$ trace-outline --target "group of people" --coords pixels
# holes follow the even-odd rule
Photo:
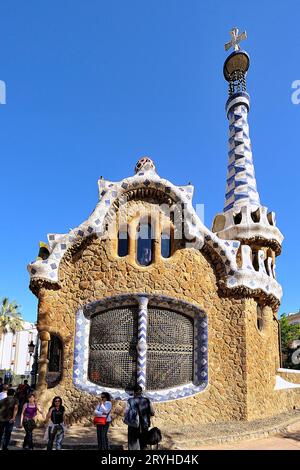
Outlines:
[[[54,397],[46,416],[43,410],[37,402],[36,396],[33,392],[29,392],[24,403],[21,403],[21,407],[19,427],[25,429],[25,435],[23,445],[24,449],[34,449],[33,435],[33,431],[36,427],[38,411],[46,422],[46,428],[45,437],[47,440],[47,450],[52,450],[54,443],[57,450],[61,449],[66,427],[65,418],[65,409],[59,396]],[[124,421],[128,427],[128,450],[143,450],[147,445],[147,435],[150,425],[151,416],[155,416],[153,406],[149,399],[143,396],[141,387],[138,384],[133,391],[133,396],[129,399],[125,410]],[[7,388],[0,384],[0,393],[3,393],[0,399],[0,446],[2,442],[2,450],[7,450],[9,445],[12,431],[17,419],[18,414],[20,407],[18,396],[13,388]],[[108,441],[108,433],[109,427],[112,421],[112,404],[110,394],[102,391],[99,402],[94,411],[94,423],[96,427],[98,446],[98,450],[106,450],[109,448]]]
[[[153,406],[150,400],[142,395],[142,386],[136,385],[133,390],[133,397],[129,397],[124,416],[124,422],[128,427],[128,450],[142,450],[146,448],[148,431],[150,427],[151,417],[155,415]],[[95,417],[106,417],[105,423],[101,424],[94,420],[97,430],[98,450],[106,450],[109,448],[107,435],[110,424],[112,420],[111,414],[112,406],[111,399],[109,393],[103,392],[101,395],[100,401],[94,412]]]
[[[33,431],[37,426],[36,422],[39,411],[46,423],[47,450],[52,450],[54,442],[57,450],[61,449],[64,433],[64,425],[65,427],[64,417],[65,409],[62,404],[62,399],[58,396],[54,398],[46,416],[40,406],[38,405],[35,393],[32,392],[26,379],[22,385],[18,387],[16,392],[12,387],[2,383],[0,379],[0,447],[2,443],[2,450],[8,450],[9,445],[13,428],[16,424],[17,419],[19,416],[19,428],[24,428],[25,434],[23,444],[23,449],[28,449],[33,450],[34,446],[33,439]]]

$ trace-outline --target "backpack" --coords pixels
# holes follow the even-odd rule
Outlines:
[[[156,427],[154,427],[149,430],[146,435],[146,443],[151,446],[156,444],[158,450],[158,445],[159,443],[162,439],[162,435],[160,429]]]
[[[139,415],[139,411],[133,399],[129,399],[128,401],[129,407],[124,417],[123,422],[127,425],[131,427],[138,428],[140,423]]]

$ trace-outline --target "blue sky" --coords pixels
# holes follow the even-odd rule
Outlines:
[[[224,202],[227,160],[227,121],[224,108],[227,97],[227,87],[221,72],[225,58],[224,43],[230,40],[229,31],[234,25],[247,30],[248,38],[243,45],[252,58],[247,84],[252,106],[249,117],[250,129],[258,188],[262,203],[276,212],[278,225],[285,236],[282,255],[277,259],[277,275],[285,290],[280,312],[297,311],[300,306],[299,291],[299,232],[300,106],[291,103],[292,82],[300,78],[300,31],[299,26],[300,4],[296,2],[252,1],[237,2],[188,0],[110,0],[51,0],[5,1],[0,2],[0,79],[6,82],[8,102],[0,107],[1,159],[1,254],[0,295],[18,300],[25,318],[34,321],[36,317],[37,301],[28,288],[29,280],[26,265],[37,256],[39,239],[46,241],[46,233],[64,233],[87,218],[97,202],[97,180],[101,174],[107,179],[118,180],[133,173],[134,165],[141,155],[150,155],[155,162],[159,174],[177,184],[187,184],[190,180],[196,187],[194,203],[205,203],[205,224],[210,227],[215,214],[222,210]]]

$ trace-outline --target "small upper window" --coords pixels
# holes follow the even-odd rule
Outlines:
[[[126,230],[120,230],[118,234],[118,255],[119,257],[123,257],[128,255],[128,231]]]
[[[257,251],[253,251],[252,256],[252,262],[253,266],[256,271],[259,271],[259,264],[258,257],[258,253]]]
[[[153,257],[153,247],[151,231],[151,223],[144,223],[139,224],[137,231],[138,231],[137,236],[137,260],[139,264],[143,266],[147,266],[151,264]]]
[[[263,313],[262,309],[258,304],[257,307],[257,328],[261,331],[263,328]]]
[[[162,232],[161,237],[161,256],[164,258],[169,258],[171,255],[171,239],[170,234],[166,232]]]

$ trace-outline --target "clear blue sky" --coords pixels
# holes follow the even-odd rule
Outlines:
[[[64,233],[84,221],[97,203],[97,180],[101,174],[107,179],[118,180],[133,173],[134,165],[140,156],[149,155],[154,159],[159,173],[176,184],[185,184],[191,181],[196,187],[194,203],[205,203],[205,224],[210,227],[215,214],[223,209],[227,160],[227,121],[224,109],[228,89],[221,73],[225,56],[224,43],[230,39],[229,30],[234,26],[248,30],[248,40],[243,44],[251,57],[248,85],[252,106],[249,119],[257,181],[262,203],[276,212],[278,225],[285,236],[282,255],[277,259],[277,275],[285,290],[280,312],[295,311],[300,307],[299,280],[300,253],[299,242],[300,107],[291,103],[291,83],[300,78],[300,4],[294,1],[230,1],[170,0],[79,0],[1,0],[0,7],[0,79],[5,81],[7,88],[7,105],[0,105],[1,161],[1,264],[0,295],[17,300],[26,319],[35,321],[37,301],[28,288],[29,280],[26,265],[37,256],[39,239],[46,241],[46,233]]]

